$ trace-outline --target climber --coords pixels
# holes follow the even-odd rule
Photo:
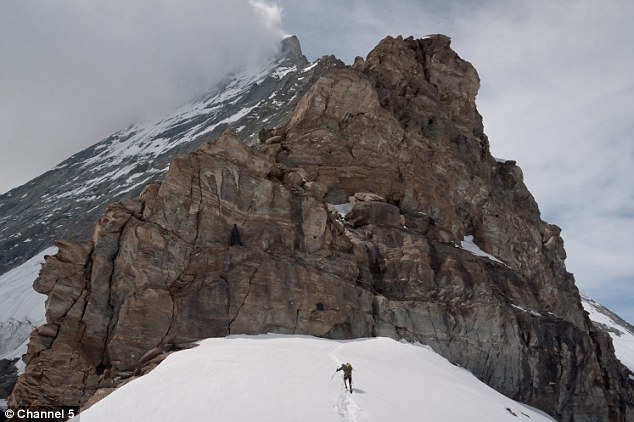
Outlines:
[[[344,382],[344,386],[347,390],[349,384],[349,390],[351,394],[352,392],[352,373],[353,369],[350,363],[346,363],[341,365],[341,367],[337,368],[336,372],[343,371],[344,376],[343,378]],[[346,385],[346,380],[348,380],[348,385]]]
[[[230,246],[241,245],[242,245],[240,238],[240,234],[238,229],[237,224],[234,224],[231,232],[230,245]]]

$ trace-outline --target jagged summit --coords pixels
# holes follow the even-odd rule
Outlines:
[[[424,39],[426,38],[438,40],[436,41],[443,43],[446,47],[450,47],[451,43],[451,37],[448,36],[444,34],[431,34],[422,38]],[[411,36],[407,38],[410,40],[413,40],[414,38],[415,37]]]
[[[197,150],[175,156],[162,180],[145,185],[139,196],[109,205],[93,229],[90,240],[60,243],[58,255],[49,258],[34,287],[48,297],[45,323],[34,332],[29,345],[26,370],[10,397],[13,405],[84,404],[154,367],[172,351],[189,347],[192,341],[208,337],[261,333],[304,334],[335,339],[381,336],[424,343],[505,395],[537,407],[562,420],[626,420],[632,417],[632,392],[627,369],[616,360],[609,337],[594,327],[583,310],[573,276],[566,271],[564,250],[559,227],[542,221],[536,202],[524,184],[521,170],[511,161],[500,163],[492,157],[475,102],[480,80],[473,66],[451,49],[448,37],[438,35],[420,39],[389,36],[354,66],[328,65],[328,60],[301,70],[281,66],[266,75],[291,75],[282,87],[311,77],[289,113],[245,122],[263,100],[251,103],[208,129],[181,117],[179,134],[210,134]],[[235,223],[240,231],[241,246],[228,242]],[[241,125],[257,128],[257,138],[250,138]]]
[[[303,67],[309,63],[305,56],[303,55],[300,44],[299,39],[294,35],[292,35],[283,39],[281,43],[281,51],[284,56],[290,59],[295,63]]]

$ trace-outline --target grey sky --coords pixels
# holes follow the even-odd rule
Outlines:
[[[250,62],[255,62],[276,50],[282,35],[277,21],[262,18],[263,9],[251,6],[247,0],[223,1],[191,0],[184,1],[72,0],[49,1],[22,0],[0,2],[0,181],[0,193],[22,184],[49,169],[72,154],[137,121],[159,116],[208,89],[230,70]]]
[[[449,1],[377,0],[321,1],[187,1],[62,0],[54,2],[0,2],[0,147],[0,193],[25,182],[75,152],[136,120],[161,114],[214,83],[226,71],[272,51],[282,32],[297,35],[309,60],[332,53],[350,64],[356,55],[365,56],[385,35],[423,36],[434,32],[452,36],[454,49],[477,68],[483,83],[477,101],[494,156],[516,160],[524,171],[525,182],[538,201],[545,220],[562,227],[568,255],[567,268],[575,274],[578,287],[634,323],[634,77],[634,2],[611,0]]]

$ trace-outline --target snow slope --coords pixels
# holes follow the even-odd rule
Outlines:
[[[589,314],[590,319],[600,328],[608,332],[612,338],[617,358],[634,374],[634,328],[619,317],[592,299],[582,294],[582,304],[584,308]]]
[[[32,286],[33,282],[38,276],[45,255],[54,255],[57,251],[57,247],[51,247],[42,251],[21,265],[0,276],[0,359],[12,359],[18,357],[25,353],[28,340],[32,329],[45,322],[45,301],[48,296],[37,293]],[[24,368],[18,367],[21,373]]]
[[[80,415],[82,422],[143,421],[304,421],[418,421],[423,420],[448,422],[481,421],[553,421],[550,417],[539,411],[505,397],[479,381],[469,372],[453,365],[427,347],[399,342],[386,338],[377,338],[337,341],[305,336],[268,335],[203,339],[198,347],[172,354],[152,372],[121,387]],[[353,395],[344,390],[341,372],[335,374],[336,367],[348,360],[353,366]]]

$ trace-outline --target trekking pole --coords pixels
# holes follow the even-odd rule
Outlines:
[[[337,371],[335,371],[335,374],[334,372],[330,380],[329,379],[329,383],[334,377],[336,375]]]

